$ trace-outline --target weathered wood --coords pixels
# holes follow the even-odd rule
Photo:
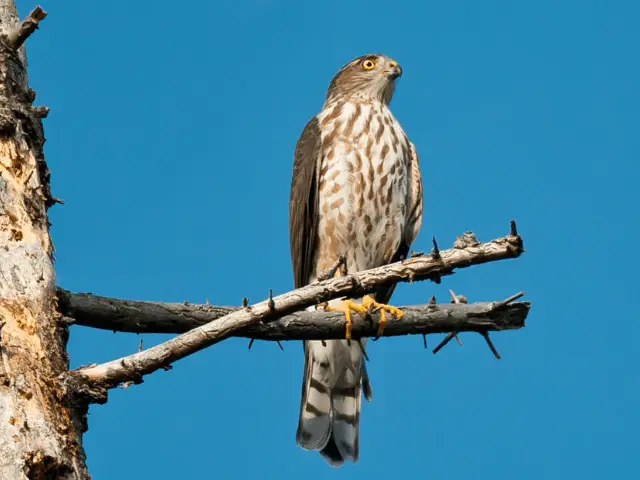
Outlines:
[[[141,383],[143,376],[162,368],[169,368],[170,364],[227,338],[236,332],[258,322],[270,322],[311,305],[347,295],[361,295],[380,285],[399,282],[410,282],[428,279],[439,281],[440,276],[453,273],[453,269],[494,261],[518,257],[523,252],[522,239],[517,235],[510,235],[480,244],[470,231],[456,240],[453,248],[408,259],[404,261],[315,283],[233,312],[227,315],[142,352],[99,365],[90,366],[78,369],[61,378],[61,383],[72,396],[75,392],[86,396],[91,401],[106,402],[106,389],[114,387],[123,382]]]
[[[35,28],[21,28],[13,0],[0,0],[0,328],[0,479],[86,479],[85,457],[81,442],[86,409],[75,410],[61,402],[61,394],[53,379],[68,370],[68,359],[65,349],[69,331],[56,323],[56,302],[52,256],[53,249],[48,230],[47,207],[53,203],[49,188],[49,173],[42,153],[44,140],[40,110],[31,105],[36,95],[27,85],[26,57],[22,43]],[[38,18],[43,18],[41,9]]]
[[[203,325],[240,309],[240,307],[234,307],[177,303],[148,302],[116,299],[94,295],[90,293],[72,293],[57,287],[59,313],[64,316],[67,323],[117,332],[146,333],[168,333],[179,334]]]
[[[240,307],[224,307],[201,304],[165,303],[122,300],[97,296],[90,294],[73,294],[58,288],[59,310],[73,324],[114,331],[147,334],[153,333],[180,334],[214,321],[240,309]],[[497,310],[493,307],[499,303],[480,302],[471,304],[458,303],[399,306],[404,313],[402,318],[389,320],[384,331],[384,336],[391,336],[472,331],[497,331],[522,328],[529,310],[529,302],[513,303]],[[307,311],[302,310],[268,323],[255,323],[231,333],[230,336],[272,341],[334,339],[345,338],[344,316],[340,312],[319,310]],[[379,315],[373,312],[368,320],[358,315],[353,316],[353,339],[375,336]]]
[[[45,18],[47,14],[39,5],[17,26],[6,33],[7,44],[11,49],[16,50],[21,47],[28,37],[38,28],[39,22]]]

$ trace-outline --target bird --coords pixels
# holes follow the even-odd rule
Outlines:
[[[422,182],[417,151],[389,107],[402,68],[395,60],[382,54],[367,54],[354,59],[342,67],[330,81],[322,109],[307,122],[295,146],[289,205],[290,250],[295,288],[313,283],[343,259],[343,265],[334,272],[336,276],[361,271],[405,259],[421,227],[423,207]],[[301,401],[295,442],[305,450],[317,451],[330,466],[340,467],[347,461],[355,463],[359,457],[359,425],[362,393],[367,401],[372,400],[372,388],[364,361],[366,338],[351,342],[352,313],[366,314],[374,308],[381,313],[376,334],[382,335],[388,316],[401,318],[402,310],[387,304],[396,285],[380,287],[361,298],[334,299],[323,306],[310,306],[309,310],[319,308],[342,311],[345,318],[345,339],[303,341],[304,359]]]

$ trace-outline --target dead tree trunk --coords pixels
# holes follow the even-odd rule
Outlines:
[[[55,378],[69,369],[66,351],[67,328],[56,321],[56,297],[54,292],[53,249],[48,229],[47,209],[55,203],[49,188],[49,172],[43,156],[44,139],[41,118],[46,116],[48,109],[34,107],[35,92],[28,87],[26,59],[23,43],[47,14],[37,7],[21,24],[13,0],[0,0],[0,412],[0,479],[89,479],[85,465],[85,455],[81,443],[85,413],[64,405]]]

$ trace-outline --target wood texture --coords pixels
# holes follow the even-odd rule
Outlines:
[[[155,333],[180,334],[214,321],[240,309],[240,307],[223,307],[207,305],[195,305],[180,303],[162,303],[121,300],[85,294],[74,294],[58,289],[60,311],[75,324],[108,330],[144,334]],[[503,308],[495,309],[496,302],[400,306],[405,314],[400,320],[392,319],[385,327],[384,336],[442,333],[453,331],[497,331],[522,328],[530,306],[527,302],[509,304]],[[319,310],[294,312],[272,322],[252,324],[242,329],[232,332],[231,336],[273,341],[335,339],[344,338],[344,316],[339,312],[329,312]],[[354,338],[375,336],[378,317],[378,313],[372,313],[369,320],[355,314],[352,334]]]
[[[233,307],[206,305],[194,305],[182,303],[169,303],[123,300],[99,296],[88,293],[73,293],[57,288],[59,312],[66,318],[67,322],[77,325],[119,332],[146,333],[158,333],[179,334],[203,325],[240,309],[240,307]]]
[[[124,382],[140,383],[143,376],[162,368],[167,369],[174,362],[234,335],[237,331],[259,322],[270,322],[311,305],[347,295],[361,295],[379,286],[402,281],[409,282],[428,279],[439,281],[440,276],[453,273],[453,269],[499,260],[518,257],[523,251],[522,239],[513,230],[511,235],[480,244],[470,231],[458,238],[451,249],[408,259],[404,261],[312,284],[230,313],[223,317],[187,332],[145,351],[99,365],[89,366],[72,371],[62,379],[62,384],[66,386],[69,394],[84,395],[89,401],[106,402],[106,390]]]
[[[22,32],[13,0],[0,0],[0,143],[0,479],[88,479],[81,442],[85,410],[75,410],[62,403],[54,378],[68,370],[68,360],[65,349],[68,331],[56,323],[56,302],[52,256],[53,247],[48,232],[47,207],[53,203],[49,188],[49,173],[42,153],[44,140],[40,110],[31,105],[36,95],[27,86],[26,56],[21,44],[29,34]],[[20,39],[17,43],[9,38]]]
[[[34,9],[31,12],[19,25],[7,32],[7,44],[11,49],[16,50],[21,47],[28,37],[38,28],[39,22],[46,18],[47,13],[39,6]]]

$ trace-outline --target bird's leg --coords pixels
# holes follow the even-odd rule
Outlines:
[[[346,330],[345,337],[347,341],[351,340],[352,321],[351,316],[352,311],[363,314],[367,313],[367,309],[363,306],[345,298],[339,306],[330,306],[327,302],[316,305],[316,309],[320,307],[327,311],[340,311],[344,313],[346,326]],[[332,277],[336,278],[342,276],[347,275],[346,256],[341,255],[333,266],[323,272],[318,278],[324,280]]]
[[[378,310],[380,314],[380,318],[378,323],[378,327],[376,335],[379,337],[382,335],[385,325],[387,321],[386,312],[387,312],[399,319],[405,314],[401,310],[395,307],[377,302],[369,295],[365,295],[362,300],[362,307],[368,310],[370,307],[374,308]]]
[[[351,332],[352,326],[351,311],[363,314],[367,312],[367,310],[364,306],[357,304],[350,300],[346,299],[342,301],[340,306],[333,306],[327,305],[325,308],[326,311],[339,311],[344,312],[346,327],[346,331],[345,336],[346,340],[351,341]]]

